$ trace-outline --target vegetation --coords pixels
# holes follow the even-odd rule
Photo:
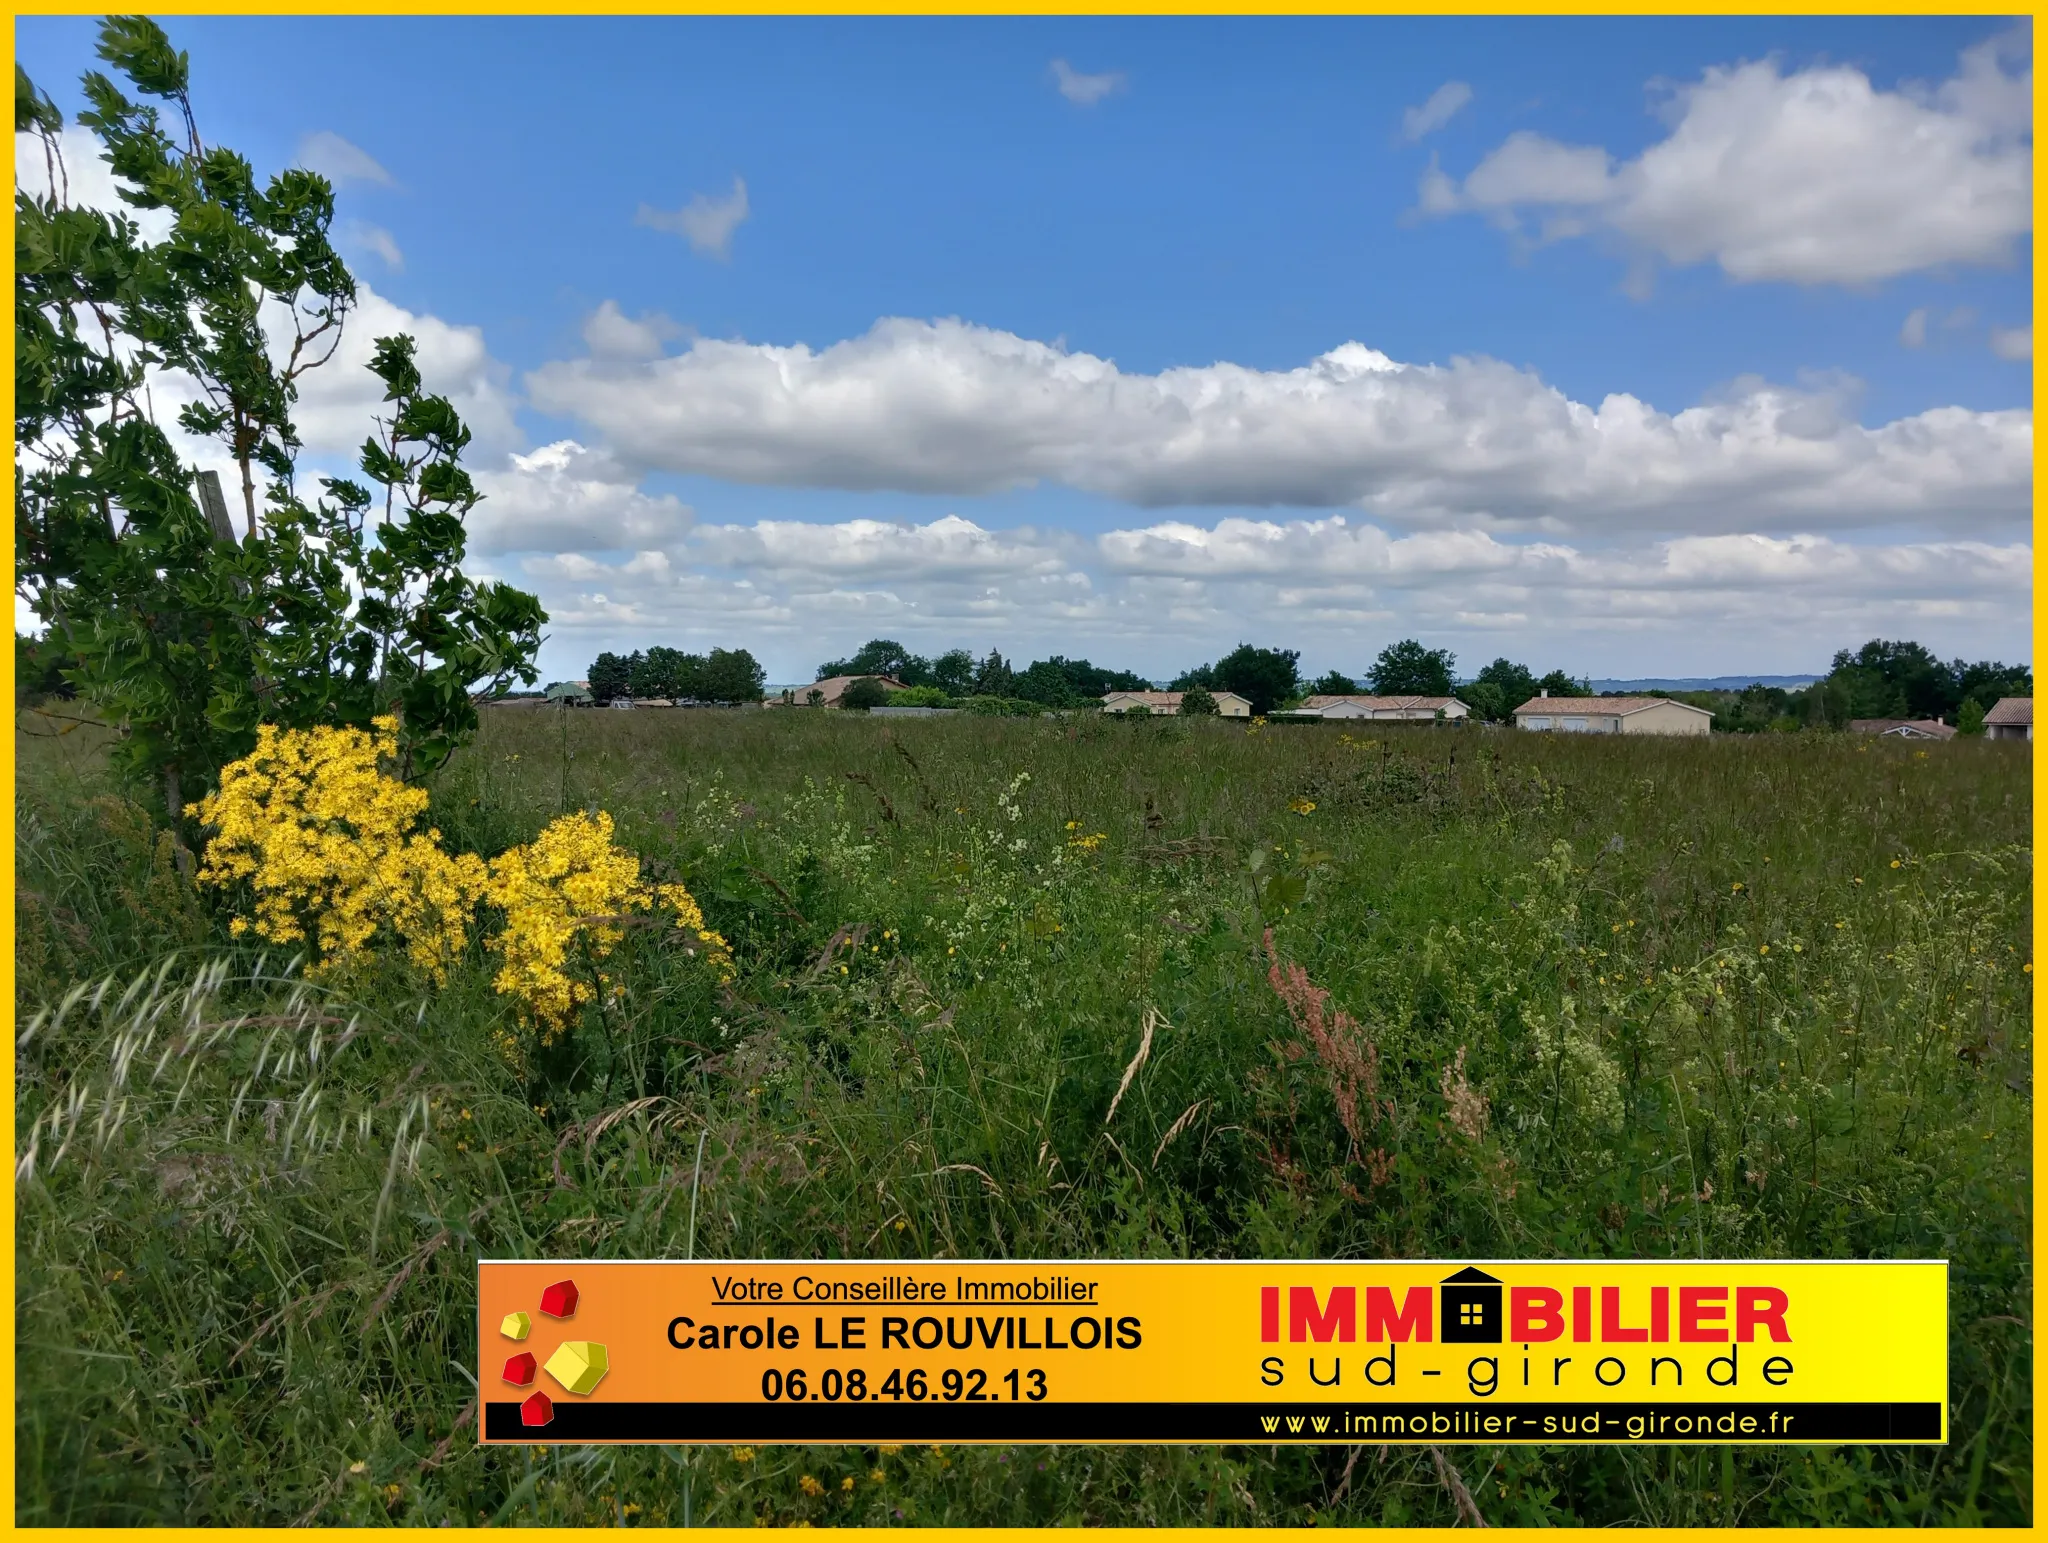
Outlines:
[[[497,710],[428,785],[441,848],[490,865],[597,806],[647,884],[685,884],[732,953],[727,982],[670,929],[621,928],[596,992],[523,1062],[501,1042],[527,1023],[481,926],[434,971],[374,942],[355,971],[309,980],[281,946],[233,936],[234,888],[195,889],[171,863],[166,827],[113,781],[99,730],[26,714],[17,817],[17,1510],[24,1524],[134,1523],[1454,1522],[1459,1507],[1432,1455],[1414,1448],[475,1449],[473,1262],[482,1255],[961,1257],[1937,1256],[1951,1258],[1952,1442],[1942,1449],[1444,1449],[1489,1524],[2023,1524],[2031,1521],[2030,751],[1980,739],[1927,747],[1835,737],[1666,740],[1313,728],[1278,736],[1213,718],[860,720],[835,713],[609,714]],[[1342,1082],[1269,985],[1273,954],[1328,992],[1376,1048],[1383,1110],[1363,1147],[1347,1132]],[[1153,1051],[1109,1112],[1150,1014]]]
[[[1253,715],[1265,716],[1300,697],[1299,650],[1274,650],[1243,644],[1213,663],[1185,672],[1171,683],[1174,690],[1198,688],[1233,692],[1249,701]]]
[[[1388,645],[1377,658],[1370,673],[1373,692],[1382,695],[1448,696],[1452,693],[1455,656],[1447,649],[1429,650],[1417,641],[1410,639]]]
[[[736,705],[760,702],[765,694],[765,673],[749,650],[714,648],[705,656],[659,646],[625,656],[605,651],[591,664],[588,678],[593,699],[603,704],[625,695],[641,700],[678,700]]]
[[[304,374],[330,360],[356,291],[328,238],[334,199],[325,179],[293,168],[261,184],[241,155],[200,140],[185,56],[146,18],[111,18],[100,27],[98,52],[125,84],[95,70],[84,75],[85,114],[130,208],[162,211],[175,221],[164,240],[146,241],[132,216],[72,205],[56,105],[17,69],[17,132],[35,135],[49,190],[16,198],[16,596],[38,623],[21,652],[23,684],[65,683],[121,731],[113,753],[125,773],[157,783],[176,830],[187,800],[208,791],[220,767],[253,748],[258,724],[367,726],[376,716],[396,715],[403,770],[431,771],[476,727],[474,700],[532,680],[543,612],[532,595],[463,576],[464,518],[479,498],[459,459],[471,436],[447,400],[424,390],[409,336],[378,339],[372,369],[385,386],[386,415],[365,426],[360,482],[328,477],[310,505],[294,483],[299,440],[291,416]],[[215,443],[237,472],[241,536],[215,479],[213,511],[152,412],[156,385],[171,399],[197,389],[177,418],[185,433]],[[181,371],[185,387],[167,387],[163,371]]]

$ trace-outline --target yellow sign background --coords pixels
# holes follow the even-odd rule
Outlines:
[[[1012,1369],[1042,1369],[1047,1403],[1447,1403],[1810,1404],[1941,1402],[1946,1436],[1946,1265],[1939,1262],[1271,1262],[486,1262],[480,1266],[480,1369],[487,1402],[525,1397],[499,1379],[505,1357],[529,1349],[542,1364],[563,1340],[595,1340],[608,1346],[610,1373],[585,1401],[543,1377],[535,1384],[559,1402],[764,1403],[763,1373],[801,1371],[813,1402],[826,1369],[861,1370],[869,1400],[891,1371],[921,1370],[934,1392],[947,1369],[984,1371],[990,1398],[1014,1397],[1001,1378]],[[1541,1288],[1590,1307],[1583,1340],[1566,1324],[1559,1338],[1498,1343],[1444,1343],[1439,1318],[1445,1277],[1476,1267],[1511,1301],[1516,1288]],[[1417,1287],[1429,1291],[1429,1338],[1394,1339],[1367,1309],[1375,1287],[1401,1306]],[[1761,1321],[1742,1342],[1732,1293],[1758,1288],[1784,1292],[1783,1342]],[[546,1285],[573,1278],[581,1297],[571,1320],[548,1319],[536,1306]],[[1723,1331],[1726,1340],[1684,1339],[1678,1306],[1684,1288],[1707,1288],[1709,1305],[1694,1312],[1694,1332]],[[1609,1328],[1651,1334],[1653,1288],[1667,1292],[1664,1340],[1606,1338]],[[532,1337],[518,1345],[498,1333],[503,1316],[520,1310],[533,1315]],[[1331,1301],[1343,1287],[1355,1294],[1354,1337],[1347,1343]],[[962,1300],[1030,1289],[1035,1280],[1066,1300]],[[1109,1320],[1108,1346],[1078,1319]],[[1306,1289],[1309,1314],[1297,1325],[1294,1292]],[[1715,1288],[1731,1294],[1717,1322],[1710,1299]]]

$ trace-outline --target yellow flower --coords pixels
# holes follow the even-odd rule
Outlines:
[[[363,960],[381,935],[403,943],[413,964],[439,983],[467,939],[469,925],[484,884],[485,866],[475,855],[450,856],[440,848],[438,830],[417,831],[429,794],[380,772],[378,762],[397,753],[397,720],[380,716],[369,733],[352,727],[286,731],[264,724],[253,753],[223,769],[219,790],[195,806],[196,816],[214,831],[197,878],[206,885],[248,884],[254,916],[236,919],[232,930],[277,943],[311,942],[318,953],[314,971],[336,972]]]
[[[845,1476],[841,1482],[841,1489],[845,1492],[850,1492],[854,1490],[856,1486],[856,1480],[851,1476]]]
[[[1290,802],[1289,808],[1298,815],[1305,816],[1312,814],[1317,806],[1314,801],[1304,798],[1296,798]]]
[[[593,958],[608,958],[625,936],[620,923],[634,913],[663,908],[674,915],[677,929],[693,938],[723,981],[732,977],[730,948],[722,936],[706,928],[701,909],[684,885],[643,883],[638,857],[613,845],[612,817],[601,811],[593,815],[581,812],[556,819],[529,845],[512,849],[491,862],[485,898],[505,913],[505,928],[488,945],[505,960],[493,983],[500,994],[514,998],[549,1039],[561,1033],[579,1005],[592,999],[593,986],[567,969],[570,947],[580,937]]]
[[[744,1464],[753,1460],[756,1455],[756,1450],[748,1446],[741,1446],[733,1449],[731,1456],[733,1461]]]
[[[824,1486],[813,1476],[806,1474],[799,1479],[799,1487],[806,1496],[816,1497],[824,1494]]]

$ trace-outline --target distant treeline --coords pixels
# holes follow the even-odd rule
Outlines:
[[[623,696],[641,700],[663,699],[728,704],[759,702],[765,694],[765,672],[748,650],[712,648],[705,656],[657,646],[625,656],[608,652],[600,654],[590,667],[588,682],[593,699],[604,703]]]
[[[1942,660],[1918,642],[1878,640],[1836,654],[1827,677],[1801,689],[1754,685],[1740,691],[1652,692],[1714,711],[1716,732],[1755,732],[1845,728],[1855,718],[1939,719],[1973,731],[2000,696],[2031,696],[2031,667],[1990,661]],[[1590,683],[1556,668],[1543,675],[1503,656],[1460,682],[1453,652],[1406,639],[1385,646],[1359,679],[1334,670],[1310,681],[1299,674],[1299,651],[1241,645],[1214,661],[1184,671],[1170,682],[1173,690],[1231,691],[1247,700],[1257,715],[1284,711],[1317,694],[1457,697],[1482,721],[1506,721],[1516,707],[1539,695],[1589,696]],[[933,705],[1004,702],[1057,709],[1090,707],[1111,691],[1150,689],[1147,677],[1056,654],[1018,669],[993,650],[979,660],[965,648],[926,658],[892,639],[874,639],[850,656],[821,663],[816,676],[886,676],[912,691],[903,701]],[[759,701],[764,693],[764,673],[748,651],[715,649],[703,656],[655,646],[628,656],[602,653],[590,669],[590,689],[599,702],[621,695],[735,703]]]
[[[1970,733],[1981,731],[1984,713],[2003,696],[2031,697],[2031,667],[1990,661],[1942,660],[1916,641],[1872,640],[1858,649],[1837,652],[1827,677],[1806,687],[1793,689],[1753,685],[1741,691],[1659,693],[1715,712],[1714,729],[1729,732],[1791,732],[1806,728],[1843,728],[1856,719],[1907,719],[1943,721]]]

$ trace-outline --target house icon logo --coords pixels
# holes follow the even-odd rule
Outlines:
[[[1500,1343],[1503,1338],[1502,1282],[1474,1267],[1465,1267],[1442,1282],[1440,1341],[1446,1343]]]

